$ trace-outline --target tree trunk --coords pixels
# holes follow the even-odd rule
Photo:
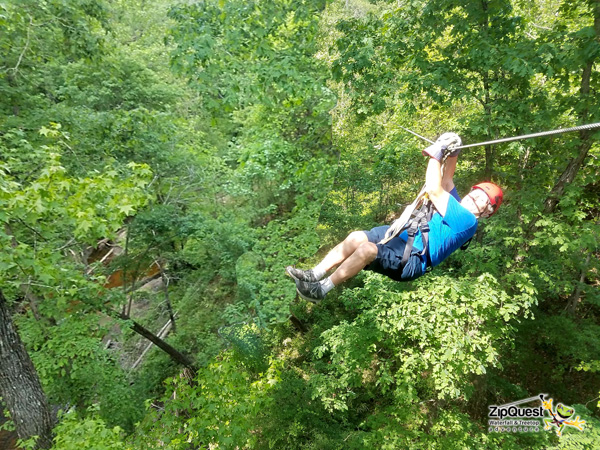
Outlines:
[[[557,182],[552,189],[544,204],[544,213],[552,213],[555,209],[566,187],[573,182],[585,159],[592,145],[590,130],[584,130],[579,133],[581,142],[577,156],[571,160]],[[595,59],[590,59],[586,64],[583,70],[580,88],[580,94],[584,99],[590,95],[590,82]],[[596,0],[593,5],[594,23],[594,28],[597,40],[600,38],[600,0]],[[584,124],[588,119],[589,112],[586,107],[580,115],[580,119]]]
[[[491,98],[490,95],[491,90],[490,83],[490,74],[486,69],[482,74],[483,85],[484,89],[484,97],[483,101],[484,111],[486,119],[490,125],[488,136],[491,140],[493,135],[491,126],[492,120]],[[494,150],[492,145],[485,145],[485,159],[484,178],[486,181],[490,181],[493,173],[494,155]],[[483,0],[481,3],[483,13],[481,26],[485,36],[487,36],[489,27],[488,4],[488,0]]]
[[[565,188],[573,182],[583,163],[592,145],[592,142],[589,137],[589,130],[585,130],[580,133],[581,142],[578,155],[570,161],[567,167],[563,172],[547,197],[544,204],[544,213],[546,214],[554,212],[564,192]]]
[[[486,146],[485,147],[485,160],[484,179],[487,181],[491,180],[493,172],[493,166],[494,160],[493,147],[492,145],[488,145]]]
[[[10,413],[20,439],[27,439],[33,436],[38,436],[37,448],[48,449],[52,447],[52,430],[54,421],[37,373],[29,356],[16,330],[5,298],[0,290],[0,394]]]
[[[579,281],[576,285],[571,295],[568,300],[566,308],[567,313],[574,317],[580,299],[582,290],[582,286],[584,285],[586,273],[589,268],[591,257],[591,251],[587,256],[586,260],[581,270]]]
[[[166,305],[171,321],[173,334],[176,334],[177,330],[176,331],[175,315],[170,301],[169,294],[169,279],[166,275],[162,265],[157,260],[156,263],[158,264],[162,281],[163,282],[165,298]]]

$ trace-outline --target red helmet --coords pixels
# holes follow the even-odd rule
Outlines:
[[[500,187],[490,182],[484,182],[473,186],[472,189],[480,189],[484,191],[488,197],[493,209],[492,215],[495,213],[501,204],[503,199],[503,193]]]

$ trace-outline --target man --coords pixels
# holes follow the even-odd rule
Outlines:
[[[501,189],[492,183],[481,183],[473,187],[470,193],[461,201],[454,185],[453,179],[459,150],[455,148],[461,145],[460,137],[453,133],[445,133],[432,145],[422,152],[429,157],[426,175],[426,192],[436,211],[426,223],[429,229],[426,240],[420,229],[415,236],[412,249],[402,261],[408,238],[406,230],[397,236],[393,232],[397,225],[376,227],[368,231],[357,231],[350,233],[346,239],[331,250],[315,268],[305,271],[288,265],[286,271],[295,281],[298,293],[303,298],[309,301],[318,302],[332,289],[357,274],[362,270],[371,270],[385,275],[397,281],[408,281],[422,276],[428,268],[437,266],[452,253],[472,238],[476,231],[478,219],[491,216],[501,204],[503,196]],[[336,266],[340,266],[330,277],[323,279],[327,273]],[[446,157],[445,168],[442,175],[442,160]]]

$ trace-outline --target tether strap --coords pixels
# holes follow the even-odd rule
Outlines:
[[[415,211],[418,204],[423,201],[423,205],[430,200],[427,198],[426,189],[426,184],[424,184],[419,193],[413,202],[405,208],[399,219],[395,220],[386,233],[385,237],[378,244],[384,244],[388,242],[405,230],[406,230],[412,217],[415,215]],[[443,175],[445,168],[445,164],[448,154],[446,154],[442,162],[441,170]],[[433,212],[429,211],[428,220],[430,220]]]

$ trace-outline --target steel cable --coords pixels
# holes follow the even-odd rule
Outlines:
[[[600,127],[600,123],[595,123],[593,124],[588,124],[569,128],[561,129],[554,130],[530,134],[507,138],[500,139],[479,143],[463,145],[455,148],[458,149],[463,149],[472,147],[481,146],[513,141],[518,140],[551,135],[575,131],[578,131],[592,129]]]
[[[509,142],[518,140],[544,136],[558,134],[575,131],[587,130],[596,128],[600,128],[600,123],[593,123],[569,128],[547,131],[524,135],[513,137],[505,138],[473,144],[462,145],[454,148],[455,149],[462,149],[480,146]],[[434,142],[404,127],[399,126],[404,130],[428,142],[433,144]]]

